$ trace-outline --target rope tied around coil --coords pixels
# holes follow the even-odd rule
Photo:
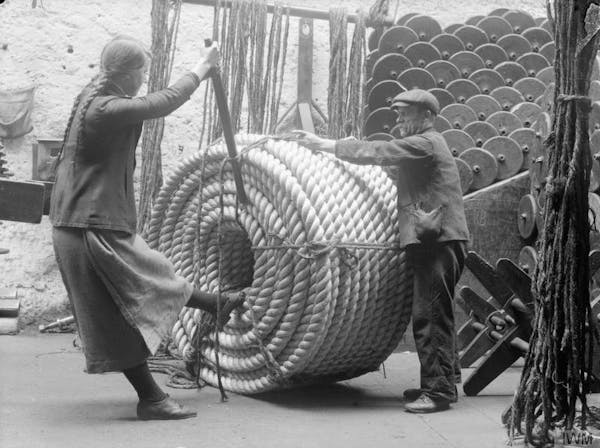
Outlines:
[[[377,244],[362,242],[349,242],[336,239],[325,241],[307,241],[301,245],[292,243],[287,236],[269,234],[267,238],[270,238],[269,244],[260,246],[252,246],[252,249],[257,251],[264,250],[294,250],[298,256],[307,259],[313,259],[317,257],[329,255],[334,250],[339,252],[341,259],[348,267],[352,268],[356,267],[358,260],[356,256],[349,250],[354,249],[362,249],[385,250],[400,251],[398,243],[384,244]],[[275,243],[271,243],[274,239]]]
[[[395,187],[380,168],[350,165],[323,154],[315,154],[291,142],[256,136],[239,136],[242,175],[249,199],[247,207],[239,208],[223,142],[215,144],[182,163],[161,190],[147,236],[149,244],[170,258],[178,273],[206,291],[244,291],[247,297],[243,309],[236,311],[224,329],[198,330],[203,316],[198,310],[184,309],[173,329],[173,338],[183,358],[196,364],[199,379],[235,392],[252,393],[303,383],[352,377],[378,368],[397,344],[410,318],[412,283],[403,251],[395,250],[396,206]],[[306,246],[320,254],[304,258],[297,252]],[[280,247],[267,249],[273,242],[273,235],[286,236]],[[343,253],[351,249],[356,262],[346,263]]]
[[[587,113],[592,110],[592,98],[586,95],[575,95],[559,94],[556,99],[557,103],[576,102],[583,106]]]

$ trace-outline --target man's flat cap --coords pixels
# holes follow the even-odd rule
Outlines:
[[[419,104],[424,106],[436,114],[439,113],[440,106],[438,101],[434,95],[426,91],[419,89],[411,89],[413,90],[408,90],[399,94],[394,97],[391,108],[409,105]]]

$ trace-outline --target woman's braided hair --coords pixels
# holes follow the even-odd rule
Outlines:
[[[101,53],[100,70],[77,96],[74,102],[63,138],[62,153],[71,129],[72,124],[78,110],[80,119],[78,123],[77,136],[77,144],[82,145],[84,137],[84,118],[90,105],[95,98],[106,91],[107,86],[111,84],[123,91],[118,82],[125,76],[143,67],[149,58],[149,54],[140,41],[130,36],[119,35],[107,43]],[[85,89],[90,89],[89,93],[85,98],[85,102],[80,106]]]

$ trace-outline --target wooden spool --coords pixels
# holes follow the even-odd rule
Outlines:
[[[496,159],[498,168],[497,173],[497,179],[499,180],[506,179],[513,176],[519,172],[523,163],[523,154],[520,146],[513,140],[508,137],[502,136],[498,136],[490,139],[483,144],[483,149],[489,151]]]
[[[485,121],[489,116],[498,111],[503,110],[499,102],[489,95],[480,94],[471,97],[464,103],[475,111],[477,118],[481,121]]]
[[[501,63],[506,61],[509,59],[508,55],[505,50],[496,44],[490,43],[481,46],[476,49],[475,52],[484,61],[485,67],[492,69]]]
[[[464,131],[471,136],[475,144],[474,147],[482,147],[489,140],[494,137],[498,136],[498,133],[494,126],[484,121],[477,121],[468,124],[465,126]]]
[[[536,249],[531,246],[524,246],[521,250],[518,257],[518,263],[521,268],[530,275],[533,275],[538,262],[538,255]]]
[[[395,27],[388,28],[381,36],[378,42],[378,50],[380,55],[384,55],[390,53],[403,53],[406,48],[413,43],[418,41],[418,37],[413,30],[404,26],[393,26]]]
[[[440,111],[440,115],[444,116],[451,124],[452,128],[457,129],[463,129],[467,124],[477,120],[477,117],[474,111],[469,107],[464,104],[450,104]]]
[[[471,188],[473,183],[474,176],[473,178],[473,172],[471,167],[463,160],[459,158],[455,158],[455,162],[457,166],[459,174],[461,185],[462,194],[466,194]]]
[[[463,42],[459,38],[452,34],[447,33],[443,33],[434,37],[430,42],[440,53],[443,60],[448,60],[452,56],[457,53],[465,50]]]
[[[489,152],[479,148],[472,148],[464,151],[460,154],[459,158],[466,162],[472,168],[473,176],[472,189],[477,190],[488,186],[493,183],[497,177],[498,169],[498,165],[495,157]]]
[[[476,95],[480,94],[480,90],[478,86],[473,82],[469,80],[465,79],[458,79],[449,83],[446,88],[454,97],[457,103],[464,104],[470,98]]]
[[[462,130],[458,129],[450,129],[441,133],[444,138],[450,151],[454,157],[458,157],[464,151],[475,146],[475,143],[472,137],[466,132]]]
[[[527,194],[522,197],[519,203],[517,221],[519,234],[524,239],[529,239],[535,236],[536,228],[536,217],[538,212],[537,203],[533,195]]]
[[[523,164],[520,170],[526,170],[530,169],[532,157],[532,149],[536,141],[536,135],[532,128],[520,128],[515,130],[509,134],[509,138],[510,138],[517,142],[521,148],[523,155]]]

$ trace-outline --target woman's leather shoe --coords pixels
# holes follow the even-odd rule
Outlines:
[[[167,395],[163,400],[158,401],[140,400],[137,406],[137,415],[140,420],[160,420],[183,419],[195,417],[197,416],[197,412],[191,410],[181,405]]]

